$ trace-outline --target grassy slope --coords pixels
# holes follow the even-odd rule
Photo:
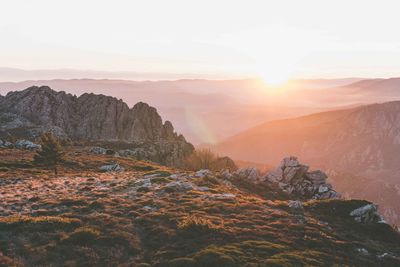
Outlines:
[[[236,186],[229,185],[219,178],[189,178],[189,182],[195,185],[209,187],[209,191],[203,192],[196,190],[180,191],[165,188],[165,184],[173,180],[169,173],[180,173],[186,177],[191,174],[132,159],[90,155],[79,148],[68,149],[67,158],[69,162],[64,165],[60,177],[54,177],[50,172],[29,165],[33,152],[14,150],[0,150],[0,195],[2,199],[0,213],[0,266],[249,266],[330,266],[336,263],[341,266],[400,266],[400,260],[390,255],[400,255],[400,235],[386,224],[360,225],[347,215],[350,211],[368,202],[359,200],[346,201],[338,200],[306,203],[304,211],[295,211],[287,208],[287,202],[275,193],[268,192],[269,188],[259,188],[254,195],[249,184],[232,181]],[[96,172],[99,166],[110,161],[117,161],[126,168],[125,172],[116,174]],[[144,174],[156,174],[149,189],[139,184]],[[236,198],[219,200],[211,197],[224,193],[234,194]],[[356,249],[366,249],[370,255],[364,255]],[[385,252],[388,256],[379,258]]]

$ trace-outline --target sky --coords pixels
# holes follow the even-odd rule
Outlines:
[[[45,69],[74,69],[113,72],[135,72],[192,74],[204,77],[238,78],[259,76],[272,83],[295,78],[378,77],[400,76],[400,34],[398,34],[400,1],[338,0],[333,1],[283,0],[278,1],[234,0],[204,0],[200,1],[184,0],[153,1],[117,0],[107,1],[77,0],[0,0],[0,67],[16,68],[28,70]]]

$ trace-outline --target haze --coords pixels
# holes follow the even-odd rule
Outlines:
[[[179,75],[166,76],[161,73],[182,74],[180,78],[234,78],[261,77],[270,84],[280,83],[290,78],[331,77],[388,77],[397,76],[400,65],[400,37],[393,28],[400,23],[398,1],[202,1],[70,1],[18,1],[3,1],[0,13],[0,66],[5,67],[32,70],[72,69],[98,71],[130,72],[151,73],[155,75],[141,75],[141,79],[179,78]],[[5,81],[25,79],[9,75],[1,77]],[[58,78],[66,78],[68,72],[61,71]],[[105,74],[103,78],[113,75]]]

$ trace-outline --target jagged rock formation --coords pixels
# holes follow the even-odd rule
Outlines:
[[[339,198],[340,194],[333,190],[331,185],[326,182],[328,177],[325,173],[319,170],[312,171],[308,172],[309,168],[307,165],[300,164],[296,157],[291,156],[283,159],[280,165],[273,171],[268,173],[263,179],[275,183],[277,183],[282,190],[290,194],[297,195],[303,198],[320,199]]]
[[[274,170],[263,176],[259,174],[256,168],[248,168],[240,169],[232,173],[226,171],[221,173],[221,176],[227,179],[234,177],[241,179],[245,179],[256,184],[260,184],[275,185],[291,197],[295,199],[305,200],[310,199],[331,199],[340,198],[340,194],[333,190],[331,185],[327,181],[327,175],[323,172],[319,170],[309,171],[309,167],[306,165],[300,164],[296,157],[291,156],[283,159],[279,166]]]
[[[179,165],[182,158],[192,152],[193,146],[185,140],[184,136],[176,134],[170,121],[163,122],[156,109],[145,103],[139,102],[131,109],[121,100],[103,95],[85,94],[78,97],[64,92],[57,92],[46,86],[41,87],[31,87],[22,91],[9,92],[5,97],[0,98],[0,136],[14,135],[28,137],[32,139],[44,132],[50,131],[62,138],[67,138],[75,140],[88,140],[121,141],[143,145],[145,143],[153,149],[158,158],[162,158],[165,164],[174,165]]]

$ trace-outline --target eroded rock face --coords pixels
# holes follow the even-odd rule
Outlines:
[[[76,140],[87,140],[120,141],[150,144],[148,150],[155,150],[149,152],[151,159],[158,157],[163,159],[165,164],[172,165],[179,165],[183,158],[192,152],[194,148],[183,136],[175,133],[172,125],[169,121],[163,122],[156,109],[141,101],[131,108],[121,100],[109,96],[90,94],[84,94],[78,97],[64,92],[57,92],[46,86],[32,87],[22,91],[10,92],[0,100],[0,135],[15,134],[25,134],[25,138],[32,139],[37,137],[44,132],[50,131],[62,138],[68,138]]]

